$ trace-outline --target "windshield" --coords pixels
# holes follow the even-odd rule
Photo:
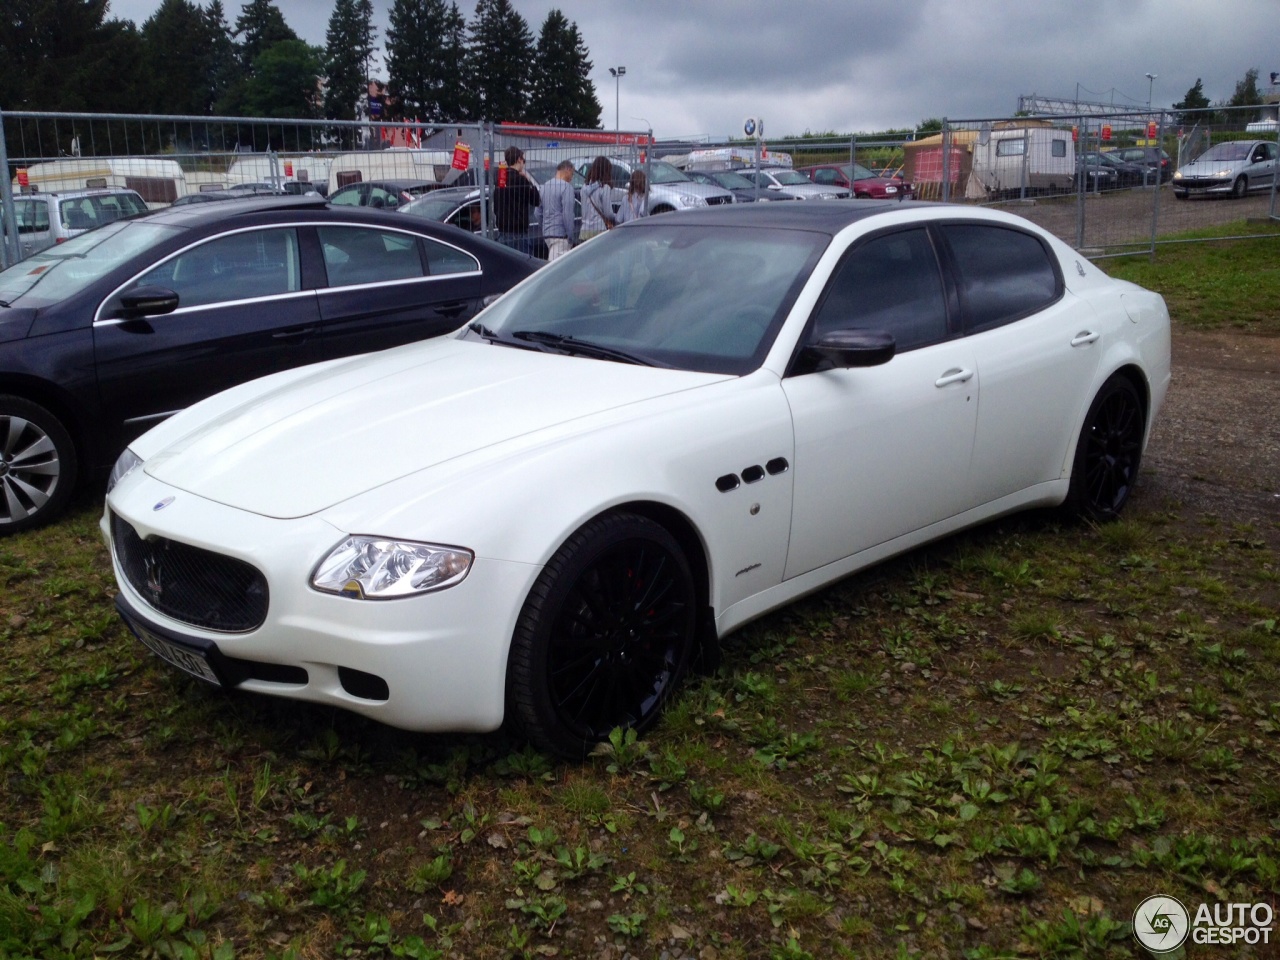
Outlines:
[[[649,164],[650,173],[649,178],[651,183],[666,183],[693,182],[685,174],[669,163],[659,161]]]
[[[60,301],[79,293],[91,284],[134,256],[177,235],[177,228],[149,223],[117,221],[35,254],[0,273],[0,300],[14,305],[21,297],[25,306],[42,306]]]
[[[1243,160],[1248,157],[1253,144],[1246,141],[1223,142],[1213,147],[1200,156],[1197,160],[1224,161],[1236,161]]]
[[[134,193],[94,195],[73,198],[61,201],[59,205],[60,219],[70,229],[90,229],[126,217],[147,212],[146,204]]]
[[[761,364],[786,314],[829,239],[828,235],[797,230],[694,225],[681,226],[676,216],[648,219],[595,238],[569,256],[548,265],[481,315],[475,329],[463,336],[485,335],[514,346],[562,337],[628,354],[641,362],[680,369],[742,375]]]
[[[842,168],[848,178],[853,181],[872,179],[877,179],[878,175],[861,164],[855,163],[852,166],[852,174],[850,177],[850,167],[846,166]]]
[[[403,205],[398,208],[399,212],[442,222],[452,213],[459,208],[464,198],[454,195],[442,195],[438,193],[429,193],[409,203]]]
[[[812,181],[807,177],[797,171],[789,170],[777,170],[771,172],[775,180],[780,184],[785,186],[796,185],[812,185]]]
[[[755,185],[749,180],[739,174],[732,172],[724,172],[711,175],[712,180],[723,188],[732,190],[737,189],[754,189]]]

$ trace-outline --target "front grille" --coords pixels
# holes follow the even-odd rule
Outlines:
[[[265,578],[256,568],[242,561],[183,543],[159,537],[143,540],[129,523],[112,513],[111,529],[116,558],[128,582],[154,609],[181,622],[207,629],[226,632],[243,632],[255,629],[264,622],[268,607],[268,588]]]
[[[732,194],[724,196],[710,196],[706,198],[708,205],[716,205],[732,203],[733,199]]]
[[[1177,184],[1184,187],[1203,188],[1226,185],[1227,181],[1221,178],[1211,177],[1188,177],[1184,176]]]

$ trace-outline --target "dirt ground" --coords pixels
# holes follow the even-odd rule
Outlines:
[[[1229,332],[1204,333],[1175,329],[1173,341],[1173,381],[1149,443],[1137,496],[1140,500],[1167,499],[1183,504],[1187,519],[1214,518],[1233,524],[1249,524],[1276,549],[1280,547],[1280,419],[1280,339]]]

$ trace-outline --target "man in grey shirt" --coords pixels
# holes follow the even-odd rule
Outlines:
[[[555,176],[540,187],[541,203],[542,234],[548,249],[548,260],[553,261],[568,252],[574,239],[575,227],[575,194],[571,182],[573,174],[573,165],[571,161],[565,160],[557,165]]]

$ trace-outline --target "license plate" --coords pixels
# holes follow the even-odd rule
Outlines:
[[[187,649],[157,635],[137,624],[130,624],[136,636],[148,649],[167,662],[190,674],[217,686],[221,686],[221,682],[205,658],[201,653]]]

